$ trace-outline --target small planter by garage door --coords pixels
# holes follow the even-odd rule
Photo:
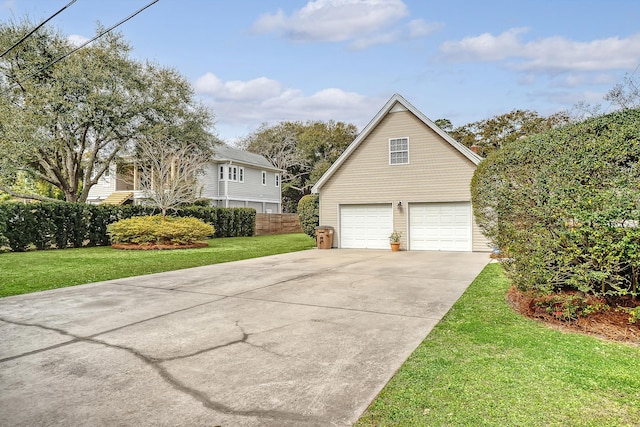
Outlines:
[[[392,242],[390,243],[391,247],[391,250],[394,252],[400,251],[400,242]]]

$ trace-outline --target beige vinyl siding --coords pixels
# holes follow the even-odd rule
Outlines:
[[[479,226],[476,223],[475,217],[472,214],[472,251],[477,252],[487,252],[492,250],[488,240],[482,233]]]
[[[336,171],[320,190],[320,225],[330,225],[339,231],[339,205],[345,203],[353,204],[362,203],[394,203],[394,229],[402,232],[402,247],[406,248],[407,242],[408,203],[471,201],[470,183],[476,166],[409,111],[389,112]],[[409,164],[389,165],[389,138],[409,138]],[[473,250],[488,250],[484,238],[473,224]],[[398,201],[402,201],[403,207],[398,209]],[[339,242],[339,235],[333,238]]]

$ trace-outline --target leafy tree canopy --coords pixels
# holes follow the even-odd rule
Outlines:
[[[510,112],[461,126],[453,129],[451,122],[447,119],[439,119],[434,122],[459,142],[469,147],[476,145],[479,154],[484,157],[512,142],[518,139],[546,131],[569,122],[569,115],[565,112],[556,113],[548,117],[541,116],[535,111],[517,109]]]
[[[51,66],[46,66],[74,48],[59,31],[44,28],[39,30],[0,60],[0,186],[0,190],[20,197],[47,199],[36,194],[17,194],[13,189],[22,174],[38,181],[46,182],[60,190],[67,201],[86,201],[88,193],[112,162],[135,145],[136,140],[151,130],[164,125],[172,135],[188,136],[206,145],[212,141],[207,129],[213,124],[210,112],[194,101],[192,87],[176,71],[148,63],[140,63],[129,58],[130,47],[123,39],[121,34],[109,33],[88,46]],[[4,50],[35,26],[26,19],[21,22],[0,22],[0,49]]]

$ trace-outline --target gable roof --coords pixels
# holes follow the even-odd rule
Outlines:
[[[477,165],[483,160],[480,156],[467,147],[455,140],[421,112],[400,95],[396,93],[389,100],[369,123],[365,127],[357,137],[347,148],[342,154],[323,175],[312,188],[312,193],[317,193],[319,190],[341,166],[346,160],[369,135],[378,125],[386,115],[396,109],[400,105],[413,114],[428,127],[430,128],[474,164]]]
[[[271,164],[268,159],[262,155],[238,149],[233,148],[225,144],[220,144],[215,146],[214,151],[213,162],[219,162],[240,163],[245,165],[254,166],[258,168],[273,170],[280,170]]]

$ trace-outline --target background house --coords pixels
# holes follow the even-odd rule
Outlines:
[[[214,206],[223,207],[246,207],[256,209],[257,213],[281,213],[281,170],[273,166],[264,156],[233,148],[226,145],[218,145],[215,150],[215,154],[213,160],[205,171],[205,176],[201,178],[203,185],[202,197],[211,199]]]
[[[253,208],[259,213],[281,213],[281,170],[273,166],[264,156],[232,148],[226,145],[218,145],[215,149],[215,153],[211,161],[204,170],[204,175],[197,177],[202,187],[201,198],[210,199],[213,206],[224,207],[244,207]],[[133,166],[129,168],[124,167],[116,173],[116,168],[114,164],[90,190],[88,199],[89,203],[106,203],[121,204],[129,202],[138,203],[144,200],[144,195],[137,185],[137,179]]]
[[[394,230],[402,233],[401,248],[412,250],[489,251],[488,243],[473,219],[471,203],[470,184],[475,168],[482,159],[477,154],[454,140],[401,96],[397,94],[392,97],[311,190],[320,195],[320,224],[335,227],[333,246],[343,248],[389,248],[389,236]]]

